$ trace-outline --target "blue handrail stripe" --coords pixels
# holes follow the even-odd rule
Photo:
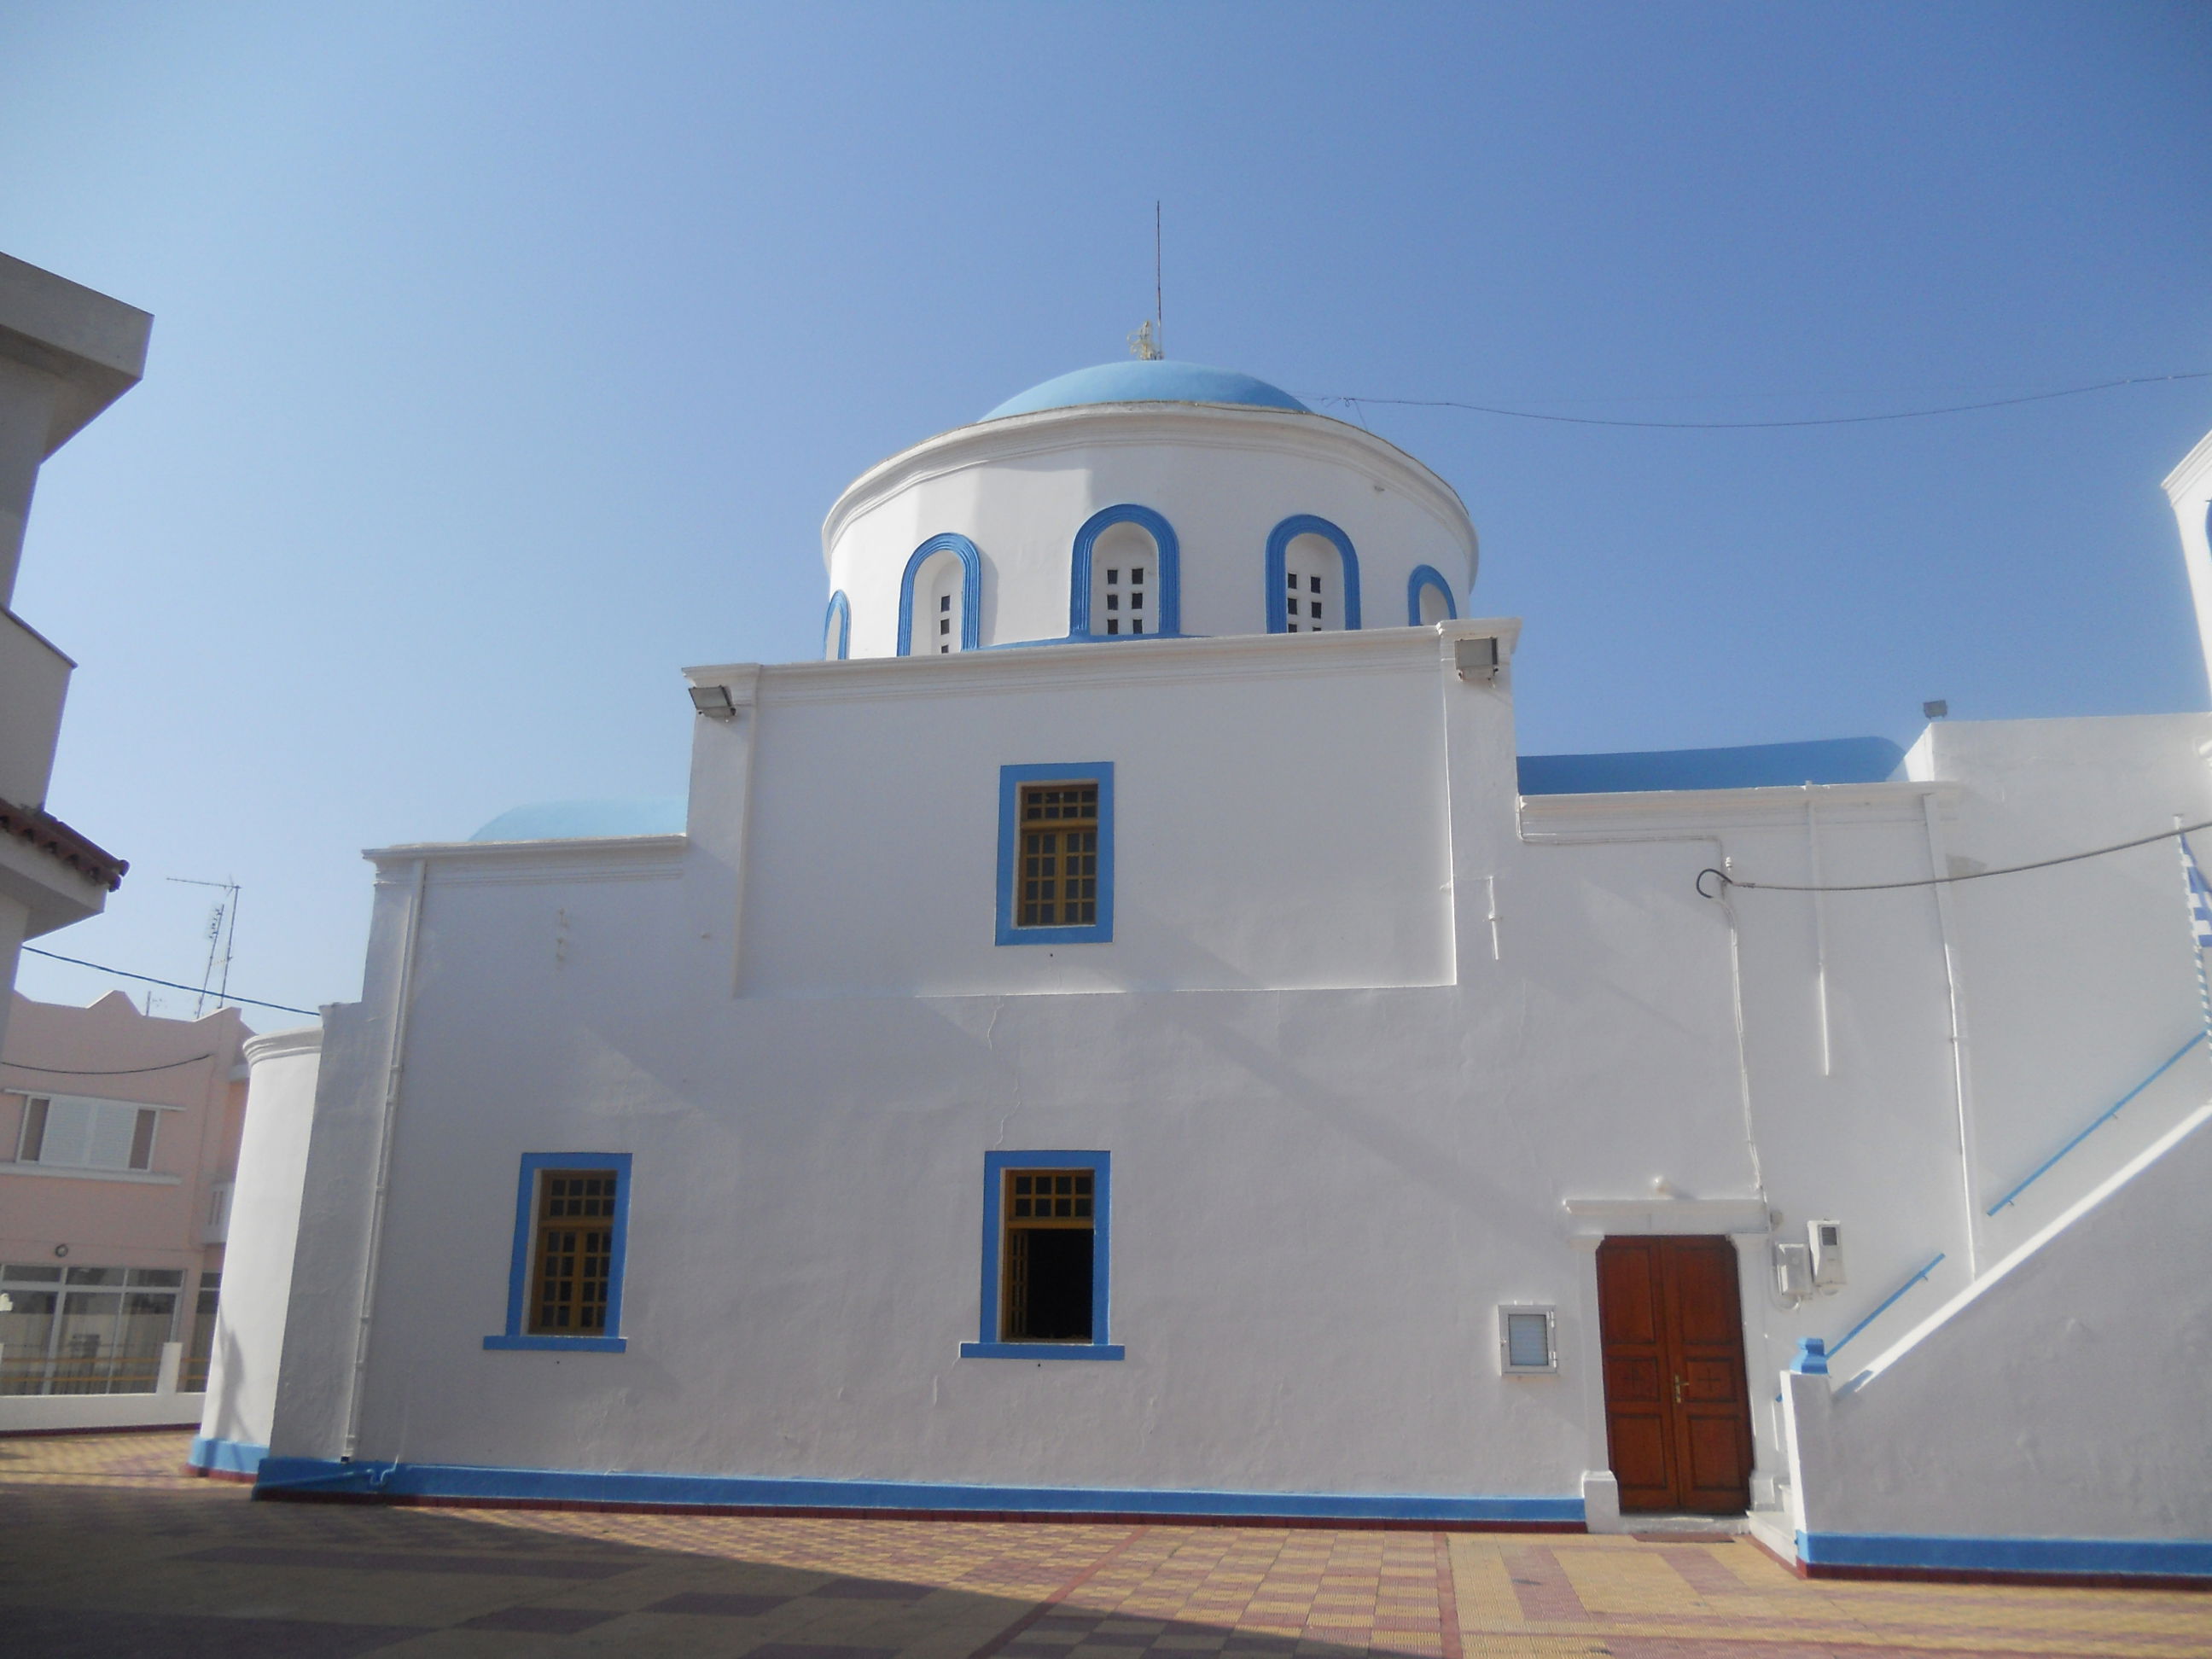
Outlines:
[[[1985,1212],[1992,1217],[2006,1206],[2102,1126],[2185,1057],[2193,1048],[2208,1039],[2206,1031],[2195,1032],[2170,1056],[2148,1076],[2092,1122],[1997,1201]]]
[[[1826,1350],[1831,1357],[1860,1334],[1917,1285],[1926,1279],[1946,1257],[1940,1252],[1934,1259],[1902,1285],[1841,1339]]]

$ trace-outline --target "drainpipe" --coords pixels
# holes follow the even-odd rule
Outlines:
[[[1825,880],[1814,787],[1809,781],[1804,786],[1808,858],[1815,950],[1817,1019],[1821,1074],[1826,1078],[1833,1076],[1833,1062],[1826,929]]]
[[[1954,1097],[1960,1161],[1961,1194],[1966,1216],[1966,1258],[1970,1280],[1978,1279],[1980,1208],[1977,1191],[1978,1152],[1975,1140],[1966,1031],[1958,969],[1952,894],[1936,794],[1932,792],[1923,796],[1923,811],[1931,876],[1937,878],[1933,887],[1945,970]]]
[[[368,1356],[402,1074],[405,1033],[411,998],[411,985],[426,886],[427,860],[416,860],[400,947],[398,972],[388,1048],[386,1079],[379,1127],[379,1145],[359,1301],[360,1306],[340,1461],[350,1463],[356,1454]]]

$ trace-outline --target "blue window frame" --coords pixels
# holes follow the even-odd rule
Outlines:
[[[631,1182],[630,1153],[560,1152],[525,1154],[522,1158],[519,1181],[505,1331],[482,1340],[484,1349],[618,1352],[626,1351],[626,1340],[619,1334]],[[531,1331],[529,1316],[533,1263],[538,1240],[543,1181],[546,1174],[612,1172],[615,1179],[604,1321],[597,1334],[574,1335]]]
[[[962,1358],[996,1358],[1030,1360],[1121,1360],[1126,1351],[1109,1340],[1110,1258],[1110,1154],[1105,1152],[1012,1151],[986,1153],[979,1338],[960,1345]],[[1090,1315],[1088,1340],[1006,1340],[1009,1223],[1018,1219],[1007,1212],[1012,1180],[1033,1172],[1087,1176],[1091,1190]]]
[[[958,534],[946,533],[933,537],[914,550],[902,574],[897,623],[896,654],[906,657],[914,653],[914,611],[915,582],[921,569],[937,554],[949,552],[957,556],[963,568],[961,589],[960,650],[968,651],[980,647],[981,565],[980,551],[969,539]]]
[[[851,623],[849,601],[842,590],[832,593],[825,612],[823,657],[827,659],[848,660]]]
[[[1114,765],[1109,762],[1006,765],[1000,768],[996,886],[996,944],[1006,945],[1111,942],[1113,936],[1115,845]],[[1024,787],[1054,784],[1096,787],[1095,908],[1091,922],[1074,925],[1021,925],[1024,884],[1024,837],[1021,815]],[[1065,880],[1063,871],[1054,873]]]
[[[1348,536],[1332,522],[1311,514],[1297,514],[1283,520],[1270,533],[1266,545],[1265,572],[1267,632],[1285,633],[1291,619],[1286,615],[1285,580],[1289,544],[1298,536],[1310,534],[1329,541],[1339,555],[1342,589],[1339,629],[1355,631],[1362,627],[1359,570],[1356,551]]]
[[[1426,563],[1414,568],[1409,577],[1407,591],[1408,626],[1423,626],[1422,601],[1425,590],[1434,589],[1442,598],[1445,619],[1455,619],[1457,615],[1455,602],[1450,585],[1440,572]]]
[[[1174,530],[1164,516],[1151,508],[1128,502],[1102,508],[1082,525],[1074,539],[1072,559],[1069,639],[1078,641],[1139,636],[1133,635],[1109,635],[1097,627],[1099,620],[1092,616],[1092,562],[1097,542],[1105,531],[1121,524],[1135,525],[1153,540],[1158,556],[1152,632],[1141,637],[1172,637],[1180,635],[1179,544]]]

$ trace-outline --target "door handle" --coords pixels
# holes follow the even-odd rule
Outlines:
[[[1674,1392],[1674,1402],[1679,1406],[1683,1403],[1683,1386],[1682,1378],[1678,1375],[1673,1378]]]

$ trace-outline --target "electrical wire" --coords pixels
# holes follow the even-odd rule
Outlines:
[[[17,1061],[0,1060],[0,1067],[54,1075],[77,1077],[100,1077],[136,1075],[173,1069],[214,1058],[212,1052],[155,1066],[111,1070],[88,1070],[33,1066]]]
[[[2119,843],[2023,864],[1947,876],[1879,883],[1820,885],[1739,880],[1720,869],[1710,866],[1699,872],[1693,884],[1700,896],[1717,900],[1721,895],[1706,891],[1704,884],[1706,876],[1717,877],[1723,888],[1817,893],[1859,892],[1926,887],[2022,872],[2087,860],[2154,843],[2211,828],[2210,819]]]
[[[25,952],[116,976],[182,991],[192,991],[205,994],[205,987],[197,987],[112,968],[26,945],[20,947]],[[228,1002],[239,1003],[318,1018],[319,1012],[231,994],[223,1000]]]
[[[1310,401],[1346,404],[1356,412],[1362,404],[1450,409],[1527,420],[1605,427],[1666,429],[1727,430],[1792,428],[1891,422],[2002,408],[2128,386],[2212,378],[2211,370],[2120,379],[1982,402],[1852,416],[1784,420],[1732,421],[1665,421],[1609,418],[1556,414],[1453,400],[1319,396]]]

